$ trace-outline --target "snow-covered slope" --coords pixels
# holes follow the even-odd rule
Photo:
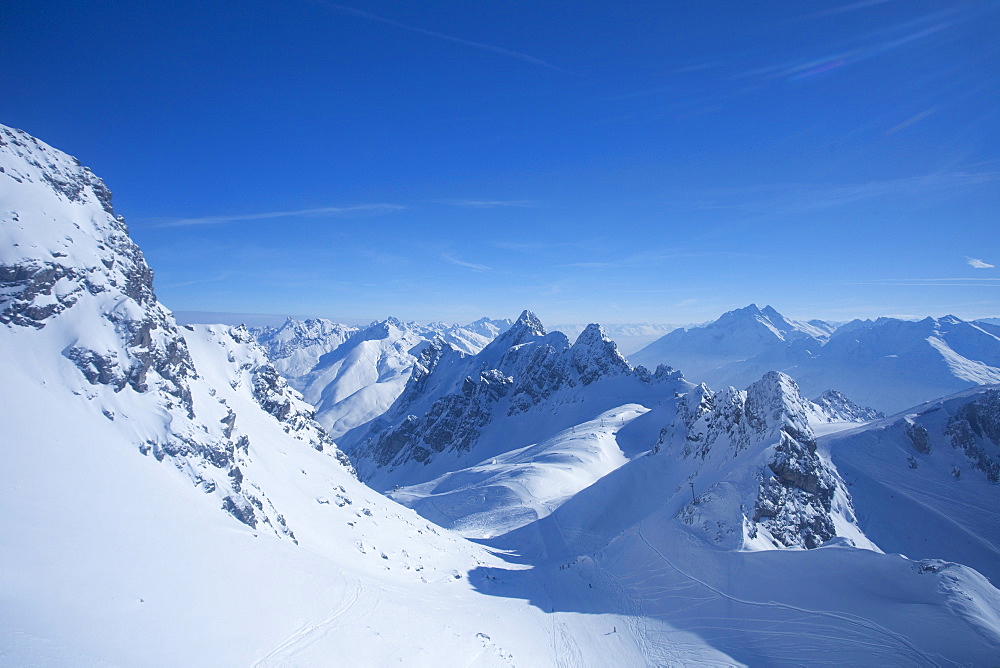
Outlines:
[[[607,411],[590,420],[571,426],[537,443],[499,454],[467,467],[449,471],[431,481],[395,488],[389,495],[439,525],[454,529],[468,538],[485,538],[506,533],[546,516],[577,493],[629,460],[618,439],[619,431],[650,410],[638,404],[628,404]]]
[[[886,550],[903,553],[914,558],[942,558],[970,565],[991,578],[994,583],[1000,582],[1000,508],[997,503],[1000,475],[1000,390],[996,386],[971,390],[919,406],[861,429],[834,434],[823,441],[833,460],[844,476],[859,507],[859,523],[866,533]]]
[[[1000,336],[987,325],[967,322],[953,316],[910,321],[891,318],[846,323],[833,331],[819,322],[797,323],[787,320],[768,307],[760,311],[752,306],[726,314],[709,326],[674,332],[630,357],[634,363],[668,363],[682,370],[689,378],[716,386],[745,386],[768,371],[777,370],[793,376],[806,395],[817,395],[831,388],[842,392],[858,403],[888,413],[974,386],[1000,382]]]

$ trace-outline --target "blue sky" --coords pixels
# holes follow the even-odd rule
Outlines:
[[[530,307],[547,322],[696,322],[749,303],[771,304],[789,316],[839,320],[886,315],[1000,316],[1000,215],[1000,2],[877,0],[822,2],[328,2],[324,0],[261,0],[144,2],[8,0],[0,20],[0,122],[20,128],[80,158],[106,180],[156,275],[157,294],[170,309],[314,315],[358,323],[391,315],[407,319],[469,321],[483,315],[509,318]]]

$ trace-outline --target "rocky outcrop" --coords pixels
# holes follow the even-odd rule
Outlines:
[[[922,425],[911,420],[905,421],[904,432],[909,439],[916,451],[922,454],[930,454],[931,448],[928,430]]]
[[[819,412],[827,421],[865,422],[885,418],[884,413],[871,408],[860,406],[843,394],[830,388],[818,397],[812,400],[813,404],[817,406]]]
[[[703,383],[679,399],[675,421],[663,428],[655,452],[666,451],[662,456],[677,456],[691,471],[688,478],[693,488],[703,473],[716,480],[721,474],[724,479],[680,511],[676,517],[687,524],[705,524],[704,517],[715,517],[711,523],[715,542],[729,544],[733,540],[727,537],[743,525],[741,532],[752,539],[762,534],[775,546],[815,548],[836,535],[834,515],[840,512],[854,520],[848,493],[833,465],[818,454],[809,418],[817,408],[802,398],[795,381],[783,373],[771,372],[745,390],[727,388],[714,393]],[[839,491],[844,496],[839,508],[834,500]],[[711,511],[705,504],[726,505]]]
[[[773,475],[762,481],[752,520],[766,528],[772,537],[786,547],[802,545],[808,549],[817,547],[837,534],[831,514],[833,498],[838,486],[838,477],[835,471],[816,454],[815,442],[810,440],[800,442],[782,430],[779,441],[768,463],[768,468]]]
[[[955,414],[948,421],[945,432],[954,448],[962,450],[974,468],[985,474],[988,480],[994,483],[1000,481],[1000,390],[988,390],[974,400],[960,406]]]
[[[670,442],[683,439],[681,453],[683,457],[696,457],[705,460],[717,442],[733,457],[752,447],[775,441],[782,431],[794,437],[813,438],[808,422],[808,410],[793,380],[785,374],[771,372],[745,390],[729,388],[714,392],[702,384],[683,396],[678,403],[677,416],[673,424],[661,430],[657,451]]]

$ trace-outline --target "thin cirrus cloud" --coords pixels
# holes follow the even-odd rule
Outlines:
[[[981,259],[969,257],[966,257],[967,263],[972,267],[976,269],[990,269],[995,268],[995,265],[986,262]]]
[[[834,184],[777,184],[732,188],[715,188],[682,195],[678,198],[683,202],[686,196],[695,209],[723,209],[772,214],[802,213],[815,210],[833,208],[886,197],[903,198],[915,205],[925,204],[985,186],[992,187],[1000,178],[1000,172],[991,171],[971,172],[956,171],[928,174],[906,178],[858,183]]]
[[[303,216],[337,216],[380,215],[400,211],[407,207],[393,204],[372,204],[343,207],[325,207],[306,209],[278,211],[248,214],[222,215],[172,220],[156,226],[164,228],[219,224],[244,221],[256,221]]]
[[[496,200],[474,199],[440,199],[434,201],[438,203],[456,207],[465,208],[480,209],[514,207],[531,207],[536,205],[532,200]]]
[[[870,60],[901,48],[912,46],[963,21],[973,19],[975,12],[968,11],[963,14],[958,8],[949,8],[930,13],[888,28],[880,29],[863,36],[849,48],[843,48],[831,53],[803,60],[788,61],[748,71],[746,75],[767,80],[784,80],[788,82],[796,82]],[[863,3],[858,9],[869,6],[873,3]]]
[[[906,286],[915,287],[1000,287],[1000,278],[957,277],[955,278],[911,278],[889,279],[878,279],[852,283],[848,283],[852,285]]]
[[[873,6],[884,4],[892,0],[862,0],[862,1],[814,12],[798,18],[793,21],[804,21],[831,16],[866,9]]]
[[[567,74],[575,74],[529,54],[508,49],[490,44],[466,39],[400,22],[377,14],[331,2],[325,2],[321,0],[312,0],[315,2],[339,12],[345,13],[363,19],[388,25],[411,32],[489,52],[525,62]]]
[[[492,267],[485,265],[464,261],[446,254],[441,254],[440,258],[454,265],[467,268],[477,272],[493,271]]]

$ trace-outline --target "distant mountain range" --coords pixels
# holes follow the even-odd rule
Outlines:
[[[402,391],[418,356],[431,341],[441,341],[466,354],[474,354],[511,325],[511,321],[483,318],[464,326],[439,324],[423,325],[403,322],[394,318],[376,322],[362,328],[347,326],[320,319],[300,321],[289,318],[282,326],[251,329],[260,344],[266,348],[276,367],[317,409],[317,420],[336,438],[384,413]]]
[[[752,305],[727,313],[705,326],[675,330],[629,357],[633,363],[647,365],[667,363],[681,370],[687,378],[718,387],[729,385],[743,387],[771,369],[790,374],[807,395],[815,395],[827,389],[836,389],[859,403],[887,412],[899,411],[913,405],[974,386],[1000,382],[1000,333],[989,322],[967,322],[953,316],[912,321],[889,318],[851,321],[838,327],[819,321],[800,322],[788,319],[769,306],[762,309]]]

